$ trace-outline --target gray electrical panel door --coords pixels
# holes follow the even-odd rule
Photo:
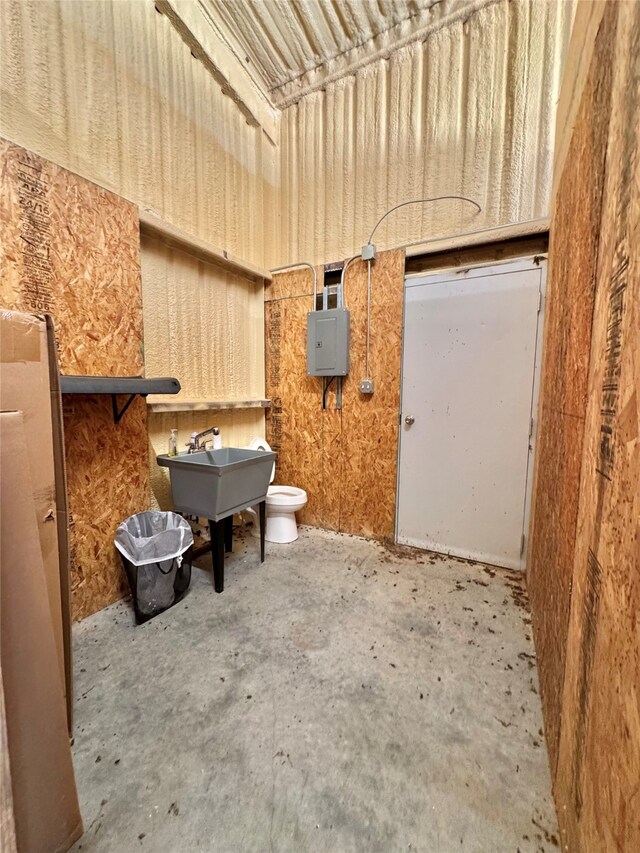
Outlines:
[[[349,346],[350,316],[347,308],[336,308],[326,310],[309,312],[307,326],[307,374],[314,376],[343,376],[349,373]]]

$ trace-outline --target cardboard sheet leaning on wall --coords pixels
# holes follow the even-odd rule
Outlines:
[[[0,411],[23,411],[28,439],[28,452],[21,461],[30,478],[36,508],[38,541],[46,578],[48,598],[61,683],[67,700],[68,725],[71,732],[73,699],[72,682],[72,661],[70,615],[66,491],[64,473],[64,451],[52,321],[39,316],[3,311],[0,317]]]
[[[39,495],[26,462],[32,449],[29,439],[33,417],[21,411],[0,412],[0,501],[2,509],[0,516],[0,659],[6,708],[6,726],[17,849],[26,852],[66,851],[82,833],[82,829],[68,734],[63,685],[57,664],[58,652],[50,604],[48,577],[38,537]]]

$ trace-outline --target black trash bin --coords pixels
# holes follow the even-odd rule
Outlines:
[[[172,512],[148,511],[131,516],[120,524],[116,532],[115,545],[121,555],[131,588],[137,624],[141,624],[174,605],[184,597],[190,584],[193,535],[190,526],[182,516]]]

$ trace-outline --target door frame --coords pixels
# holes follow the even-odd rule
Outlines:
[[[532,382],[529,447],[526,470],[526,480],[523,511],[522,537],[519,570],[525,572],[528,549],[528,532],[532,501],[535,457],[539,419],[538,408],[542,367],[548,251],[501,260],[476,262],[462,267],[449,265],[423,272],[405,274],[403,290],[403,312],[401,342],[400,398],[398,418],[399,432],[398,436],[395,523],[394,541],[398,544],[400,498],[400,476],[401,466],[403,402],[406,313],[407,307],[407,288],[413,286],[474,278],[511,271],[529,270],[533,267],[540,267],[540,299],[534,351],[534,368]]]

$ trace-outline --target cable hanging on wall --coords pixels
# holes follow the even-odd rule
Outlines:
[[[411,205],[429,203],[447,200],[455,200],[467,202],[477,208],[478,213],[482,212],[481,206],[475,201],[469,198],[458,195],[445,195],[442,196],[411,200],[399,203],[388,210],[382,215],[375,225],[372,231],[367,245],[371,245],[376,231],[382,222],[392,213],[402,207]]]
[[[323,377],[322,408],[326,409],[328,389],[334,380],[336,389],[336,408],[342,408],[342,380],[349,372],[349,311],[346,304],[346,273],[353,261],[360,259],[367,262],[367,304],[365,377],[359,381],[359,391],[367,396],[374,392],[374,384],[371,374],[370,357],[371,335],[372,266],[377,256],[373,239],[378,228],[389,215],[402,207],[444,201],[460,201],[473,205],[479,214],[483,209],[475,200],[459,195],[445,195],[433,197],[404,201],[393,206],[380,217],[372,229],[368,242],[362,248],[360,253],[347,259],[342,268],[339,285],[336,289],[336,308],[329,308],[327,288],[323,288],[322,309],[317,309],[317,277],[315,268],[309,262],[300,262],[276,268],[270,271],[275,273],[302,267],[306,267],[312,270],[314,282],[313,307],[307,318],[307,371],[309,375]]]
[[[449,200],[463,201],[472,205],[476,208],[478,213],[482,211],[481,206],[475,201],[469,198],[458,195],[446,195],[442,196],[410,200],[398,203],[385,212],[374,225],[367,244],[362,247],[361,253],[348,259],[344,265],[341,280],[341,292],[345,294],[345,278],[346,270],[353,261],[359,258],[367,262],[367,324],[366,347],[366,376],[360,381],[359,387],[362,394],[372,394],[374,390],[374,384],[371,377],[370,362],[371,316],[371,265],[377,259],[376,247],[373,243],[374,236],[379,226],[390,214],[403,207],[411,205],[430,203]]]

